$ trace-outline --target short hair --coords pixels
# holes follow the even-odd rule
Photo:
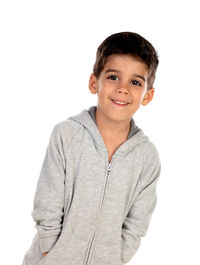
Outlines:
[[[148,67],[149,71],[147,82],[147,89],[150,89],[153,85],[157,68],[159,62],[157,53],[155,49],[150,42],[138,34],[133,32],[120,32],[111,35],[104,40],[100,45],[97,50],[96,55],[96,59],[95,63],[93,67],[93,73],[98,80],[100,74],[104,67],[106,62],[106,58],[110,55],[115,54],[129,54],[133,56],[140,61],[145,63]]]

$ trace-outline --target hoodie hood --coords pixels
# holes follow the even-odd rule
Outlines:
[[[107,148],[101,135],[96,123],[90,114],[92,112],[94,113],[96,106],[92,106],[88,108],[90,109],[85,109],[79,113],[75,115],[68,118],[69,119],[74,121],[78,123],[87,129],[93,139],[94,142],[97,148],[100,148],[107,149]],[[144,142],[149,141],[149,137],[144,134],[143,130],[136,126],[134,121],[132,117],[131,119],[131,127],[128,138],[122,145],[118,147],[117,151],[120,152],[125,152],[129,151],[135,146]],[[132,136],[131,137],[130,132],[132,132]]]

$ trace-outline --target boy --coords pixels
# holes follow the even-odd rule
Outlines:
[[[37,232],[31,246],[24,258],[23,265],[120,265],[128,263],[136,252],[140,245],[141,237],[145,235],[157,201],[156,192],[156,186],[160,173],[161,166],[158,152],[155,146],[135,123],[132,117],[141,105],[146,105],[152,100],[154,92],[153,84],[158,63],[158,56],[152,45],[140,35],[130,32],[120,32],[107,37],[98,48],[95,63],[89,81],[89,89],[91,93],[98,95],[97,106],[91,106],[88,110],[84,110],[78,114],[56,124],[52,131],[36,190],[32,215],[36,224]]]

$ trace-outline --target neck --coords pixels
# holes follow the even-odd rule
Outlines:
[[[109,120],[101,113],[97,110],[95,111],[96,123],[97,121],[97,126],[101,134],[102,135],[108,138],[123,138],[127,139],[130,129],[130,121],[126,120],[127,121],[116,122],[118,121]]]

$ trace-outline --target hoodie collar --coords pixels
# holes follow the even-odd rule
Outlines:
[[[69,119],[73,120],[79,123],[83,126],[87,128],[87,129],[91,135],[97,148],[99,147],[100,148],[107,149],[107,148],[101,135],[96,123],[96,119],[94,114],[96,109],[96,106],[92,106],[88,108],[90,109],[85,109],[76,115],[68,118]],[[131,126],[127,140],[120,146],[117,149],[118,152],[126,152],[133,148],[134,146],[143,142],[148,141],[148,138],[139,127],[136,126],[134,121],[132,117],[131,122]]]

